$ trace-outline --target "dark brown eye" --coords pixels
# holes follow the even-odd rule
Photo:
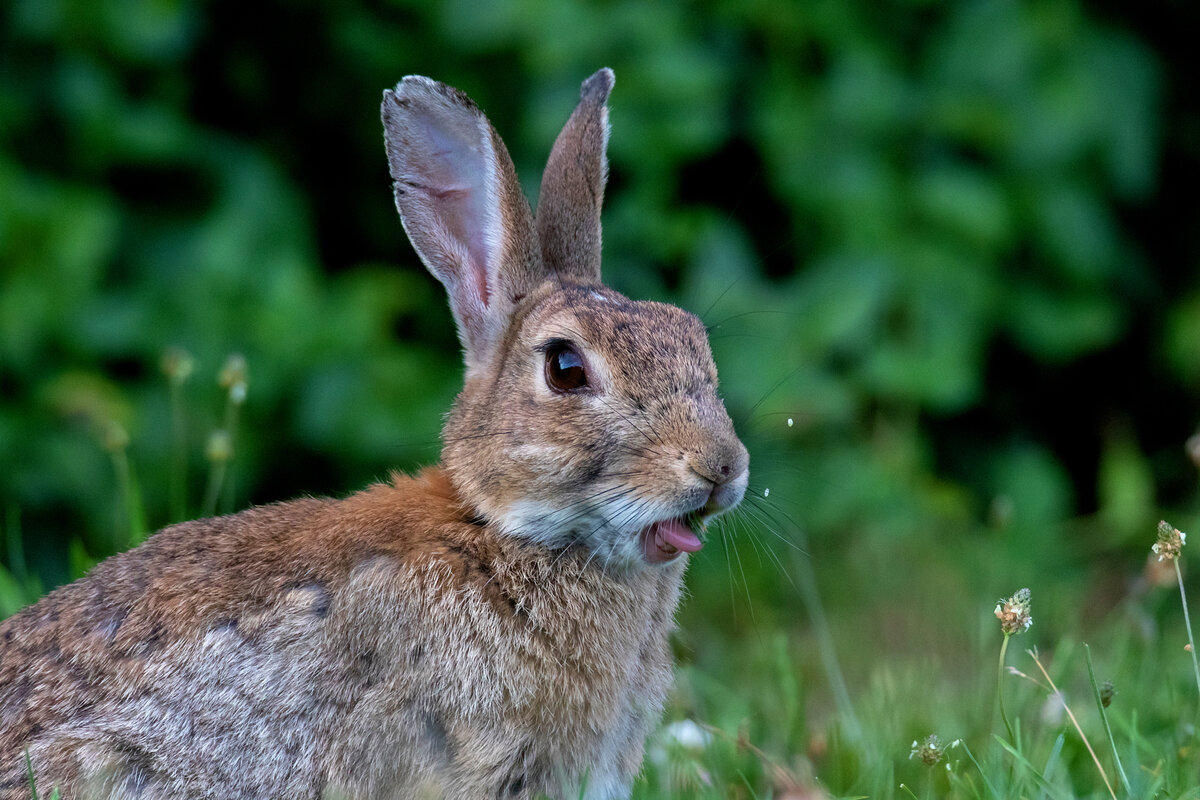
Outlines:
[[[545,376],[547,383],[553,390],[564,393],[575,392],[587,386],[588,381],[582,357],[574,347],[564,342],[557,342],[545,349]]]

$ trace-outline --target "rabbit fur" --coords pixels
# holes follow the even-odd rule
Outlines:
[[[169,527],[0,624],[0,799],[29,798],[26,752],[44,797],[57,785],[64,798],[454,798],[626,798],[641,764],[645,737],[661,713],[673,672],[668,643],[685,564],[705,520],[741,501],[749,462],[721,401],[705,328],[695,317],[670,305],[631,301],[600,284],[600,210],[606,178],[607,100],[614,78],[606,68],[584,82],[578,106],[555,143],[543,178],[536,218],[523,197],[509,155],[487,119],[463,93],[425,78],[409,77],[384,94],[382,109],[387,155],[402,223],[424,264],[446,286],[465,355],[465,385],[444,425],[442,465],[380,483],[342,500],[302,499]]]

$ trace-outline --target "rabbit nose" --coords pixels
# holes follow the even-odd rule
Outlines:
[[[692,469],[700,476],[713,484],[713,491],[733,481],[737,481],[748,468],[748,451],[736,438],[733,442],[713,448],[710,452],[700,454],[693,464]]]
[[[709,479],[712,483],[704,509],[706,513],[716,513],[737,505],[744,495],[748,478],[748,453],[740,444],[730,457],[719,462],[716,471],[720,480]]]
[[[748,452],[742,443],[738,440],[733,447],[727,448],[719,462],[719,468],[720,480],[716,481],[717,485],[722,485],[738,478],[747,470],[749,461]]]

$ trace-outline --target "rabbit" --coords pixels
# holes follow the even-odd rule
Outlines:
[[[641,768],[645,738],[662,711],[673,673],[669,642],[688,554],[701,548],[707,521],[741,502],[750,462],[721,399],[705,326],[674,305],[630,300],[599,282],[611,71],[604,68],[583,82],[579,102],[551,150],[535,215],[521,192],[509,154],[484,114],[462,92],[424,77],[409,76],[383,95],[382,117],[395,201],[405,231],[423,263],[446,288],[465,358],[464,386],[444,424],[442,462],[411,477],[399,474],[344,499],[302,499],[170,526],[0,624],[0,799],[29,798],[27,755],[43,797],[57,786],[63,798],[624,798]]]

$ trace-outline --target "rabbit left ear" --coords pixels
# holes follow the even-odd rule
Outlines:
[[[601,211],[608,169],[606,151],[609,132],[607,100],[615,81],[612,69],[603,68],[582,83],[579,103],[555,142],[542,179],[536,214],[536,223],[543,259],[548,269],[559,275],[590,283],[600,283],[601,255]]]
[[[544,279],[545,274],[530,211],[506,148],[480,110],[460,91],[421,76],[407,76],[392,90],[385,91],[381,110],[391,177],[394,181],[395,201],[405,229],[422,262],[446,287],[464,351],[469,373],[485,364],[503,336],[516,303]]]

